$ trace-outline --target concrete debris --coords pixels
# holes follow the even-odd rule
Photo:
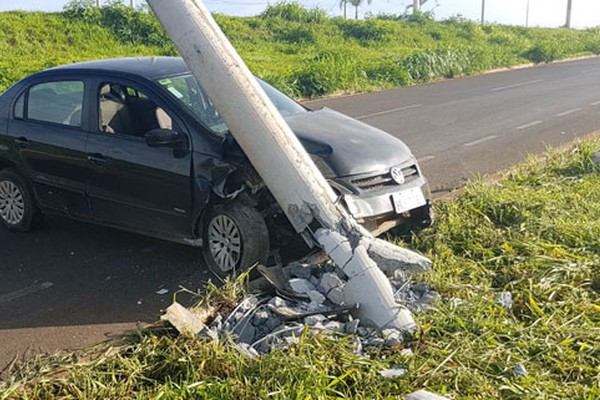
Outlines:
[[[294,262],[289,265],[286,268],[289,272],[291,274],[297,278],[308,280],[312,277],[312,269],[309,264],[305,264],[300,262]]]
[[[428,285],[424,283],[420,283],[414,284],[409,280],[403,282],[391,280],[392,285],[396,290],[394,294],[396,301],[406,305],[408,309],[414,312],[419,312],[428,309],[441,296]]]
[[[464,300],[460,298],[454,297],[453,297],[449,299],[449,301],[454,307],[458,307],[464,304]]]
[[[378,372],[382,377],[389,378],[401,377],[405,375],[408,371],[406,369],[402,368],[392,368],[388,369],[385,369]]]
[[[236,343],[236,348],[240,353],[244,354],[247,358],[251,359],[255,359],[259,357],[260,355],[256,350],[246,343]]]
[[[352,335],[357,335],[360,322],[360,320],[358,319],[353,319],[345,324],[345,328],[344,329],[345,333]]]
[[[309,326],[323,326],[323,322],[327,319],[324,315],[320,314],[309,316],[308,316],[304,318],[304,323]]]
[[[165,314],[161,316],[161,320],[167,321],[176,328],[179,333],[185,336],[194,337],[205,328],[205,320],[201,314],[196,314],[176,302],[175,302],[170,306],[168,307]]]
[[[385,340],[385,343],[391,346],[395,346],[401,344],[403,339],[402,332],[396,329],[387,329],[382,331],[382,334]]]
[[[322,305],[325,301],[326,300],[325,296],[318,291],[316,290],[310,290],[310,291],[306,293],[309,297],[311,299],[311,303],[312,307],[317,308]]]
[[[498,299],[498,303],[508,311],[512,310],[513,304],[512,293],[508,291],[503,291],[500,295]]]
[[[518,377],[526,377],[528,374],[528,372],[524,365],[521,363],[517,363],[514,368],[513,371],[514,375]]]
[[[316,289],[313,284],[309,281],[305,279],[298,278],[294,278],[289,280],[289,284],[293,291],[299,294],[307,294],[312,291]]]
[[[287,301],[279,297],[273,297],[270,301],[269,299],[268,305],[269,305],[276,308],[281,307],[287,307],[288,305]]]
[[[419,390],[419,391],[409,394],[406,398],[406,400],[450,400],[446,397],[445,397],[429,392],[425,390]]]
[[[412,349],[407,348],[402,350],[401,349],[400,355],[404,357],[409,358],[413,356],[414,355],[414,351],[413,353]]]
[[[431,260],[416,253],[380,239],[376,238],[365,243],[366,239],[361,242],[367,247],[369,256],[376,262],[379,268],[388,276],[393,278],[395,271],[407,271],[413,273],[423,273],[431,270],[432,266]]]
[[[328,257],[319,264],[310,264],[300,261],[284,267],[264,268],[265,274],[269,276],[267,289],[275,287],[275,295],[270,289],[259,295],[251,295],[242,300],[228,315],[216,314],[213,310],[212,322],[206,326],[202,324],[195,325],[196,318],[176,302],[162,318],[169,320],[181,332],[188,332],[217,341],[233,339],[241,353],[251,358],[287,347],[296,342],[301,335],[323,334],[335,337],[349,335],[353,336],[349,340],[355,353],[363,356],[368,352],[387,346],[402,348],[406,331],[404,326],[383,323],[384,329],[361,316],[360,308],[365,306],[364,301],[359,308],[355,299],[373,295],[369,290],[361,285],[361,281],[352,278],[354,271],[351,264],[339,268]],[[373,268],[380,273],[379,278],[384,279],[395,299],[394,307],[419,311],[424,309],[439,297],[427,284],[414,283],[408,272],[395,273],[393,278],[387,278],[379,269]],[[352,263],[352,258],[367,254],[367,248],[358,245],[348,263]],[[406,357],[412,357],[412,349],[404,348],[400,353]],[[390,376],[399,375],[400,371],[383,372]],[[347,242],[341,242],[337,248],[343,248]],[[326,245],[333,246],[333,242],[326,241]],[[184,315],[178,319],[172,315]],[[193,329],[188,328],[186,324],[191,324]],[[209,319],[204,314],[203,321]],[[285,293],[294,294],[289,297]]]
[[[323,293],[328,294],[332,289],[340,287],[344,285],[344,283],[336,274],[332,273],[325,273],[322,277],[318,286],[318,289]]]

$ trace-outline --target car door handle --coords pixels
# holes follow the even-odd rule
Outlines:
[[[107,158],[100,154],[92,154],[94,155],[89,155],[87,156],[87,160],[96,165],[101,166],[105,165],[107,162]]]
[[[23,137],[20,137],[15,139],[15,142],[18,147],[24,148],[28,146],[29,145],[29,141],[27,138]]]

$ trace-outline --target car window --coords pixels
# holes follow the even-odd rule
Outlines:
[[[84,83],[81,81],[58,81],[39,84],[32,86],[28,92],[28,101],[25,115],[19,108],[24,109],[24,100],[20,99],[16,103],[15,114],[15,118],[25,118],[32,120],[59,124],[77,127],[81,127],[82,117],[82,109],[84,93]]]
[[[228,132],[228,128],[206,93],[196,80],[193,75],[190,74],[181,76],[159,79],[158,83],[166,89],[172,97],[184,105],[196,115],[203,123],[207,127],[214,133],[222,135]],[[280,113],[284,116],[305,112],[307,112],[306,109],[273,87],[258,78],[259,83]]]
[[[21,94],[15,104],[14,113],[14,117],[18,119],[23,119],[24,117],[24,110],[25,98],[26,92],[22,94]]]
[[[150,97],[134,88],[119,84],[119,83],[108,82],[102,84],[98,92],[99,102],[99,130],[106,133],[114,133],[139,137],[143,137],[148,132],[154,129],[168,129],[173,130],[173,120],[167,111],[157,105]]]

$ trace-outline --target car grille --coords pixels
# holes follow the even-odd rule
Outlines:
[[[388,187],[398,186],[398,184],[393,180],[389,171],[385,173],[363,178],[353,179],[350,181],[354,186],[363,191],[371,192],[387,188]],[[419,174],[416,165],[412,165],[401,169],[405,179],[405,183],[408,183],[418,178]]]

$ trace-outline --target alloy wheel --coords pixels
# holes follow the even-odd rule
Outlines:
[[[235,270],[241,258],[242,252],[242,240],[240,230],[234,221],[226,215],[220,214],[214,217],[210,222],[208,226],[208,245],[213,259],[215,263],[222,272],[229,272]]]
[[[25,201],[22,193],[18,186],[8,180],[0,182],[0,216],[8,225],[17,225],[22,221],[25,215]]]

